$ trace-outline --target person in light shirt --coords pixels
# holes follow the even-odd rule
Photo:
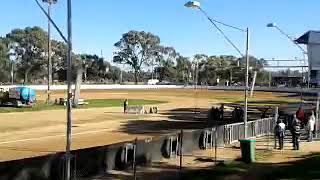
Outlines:
[[[315,118],[314,111],[312,111],[310,116],[309,117],[307,125],[308,135],[308,141],[311,142],[313,141],[313,134],[315,127]]]
[[[279,149],[282,150],[284,146],[285,129],[285,125],[280,119],[279,121],[278,119],[277,124],[275,127],[275,136],[276,134],[275,143],[275,149],[277,146],[277,142],[276,142],[278,138],[279,144]]]

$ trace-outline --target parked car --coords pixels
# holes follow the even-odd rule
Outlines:
[[[155,85],[160,82],[159,81],[158,79],[149,79],[147,83],[149,85]]]

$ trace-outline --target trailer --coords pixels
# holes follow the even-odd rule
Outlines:
[[[36,100],[36,91],[30,88],[26,87],[13,87],[15,88],[11,88],[8,90],[0,89],[0,105],[3,106],[26,107],[29,106],[29,107],[33,105]]]

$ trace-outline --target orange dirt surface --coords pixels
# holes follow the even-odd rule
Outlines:
[[[184,122],[186,125],[190,120],[183,120],[179,119],[179,109],[187,109],[183,117],[192,116],[192,112],[195,107],[200,108],[207,108],[222,102],[213,98],[219,96],[238,97],[243,95],[243,92],[231,92],[200,90],[196,93],[193,89],[160,89],[156,90],[85,90],[81,92],[81,97],[85,99],[130,99],[141,99],[167,101],[167,103],[157,105],[160,110],[160,114],[134,115],[124,115],[121,107],[96,108],[86,109],[74,109],[72,112],[73,127],[72,132],[72,149],[79,149],[91,147],[100,146],[126,141],[130,141],[136,138],[142,138],[158,136],[171,130],[175,130],[176,122]],[[0,113],[0,161],[20,159],[64,151],[66,142],[65,134],[66,132],[66,110],[46,110],[48,111],[7,113]],[[266,98],[275,99],[283,95],[272,93],[259,92],[255,94],[255,98]],[[52,99],[65,97],[65,92],[61,91],[52,92]],[[37,96],[38,100],[44,100],[46,96],[45,92],[38,92]]]

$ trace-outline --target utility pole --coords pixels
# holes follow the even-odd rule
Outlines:
[[[48,21],[48,81],[47,98],[47,104],[49,104],[51,99],[51,91],[52,75],[52,69],[51,52],[51,24],[49,20]],[[48,7],[48,15],[51,16],[51,2],[49,2]]]
[[[66,150],[65,159],[66,157],[65,171],[64,176],[65,174],[65,180],[70,180],[71,178],[71,151],[71,133],[72,127],[71,110],[72,104],[71,100],[72,96],[72,91],[71,87],[72,79],[71,73],[72,55],[72,18],[71,5],[71,0],[67,0],[67,11],[68,33],[68,38],[65,37],[60,29],[41,5],[38,0],[34,0],[40,9],[48,19],[49,21],[57,31],[61,37],[64,41],[64,42],[68,44],[67,67],[67,80],[68,84],[67,88],[67,123],[66,146]],[[56,0],[51,0],[49,1],[55,3],[58,1]],[[43,2],[47,2],[50,0],[43,0]]]
[[[247,138],[247,129],[248,113],[248,97],[249,81],[249,47],[250,35],[249,28],[247,28],[246,31],[246,67],[245,84],[245,107],[244,120],[244,124],[245,128],[244,133],[245,138]]]
[[[45,3],[48,3],[48,8],[47,12],[48,18],[48,51],[47,70],[48,71],[47,78],[47,100],[47,104],[49,104],[51,99],[51,93],[52,75],[52,63],[51,56],[52,52],[51,45],[51,24],[50,20],[51,16],[51,5],[56,3],[58,1],[56,0],[41,0]]]
[[[244,131],[245,138],[247,138],[247,124],[248,114],[247,116],[248,108],[248,93],[249,87],[248,83],[249,69],[249,37],[250,35],[249,28],[244,29],[234,26],[210,18],[206,11],[204,11],[201,7],[201,6],[200,2],[196,1],[189,1],[184,5],[188,8],[194,8],[200,10],[203,14],[220,33],[225,39],[241,56],[246,58],[246,62],[245,87],[245,98],[244,126],[245,126]],[[240,50],[231,40],[217,24],[219,24],[232,29],[240,31],[246,34],[246,53],[244,57],[243,53]]]
[[[72,100],[72,91],[71,87],[72,79],[71,69],[72,61],[72,11],[71,4],[72,6],[71,0],[68,0],[67,7],[68,11],[67,15],[68,33],[68,47],[67,66],[67,79],[68,83],[67,88],[68,86],[67,103],[67,132],[66,151],[66,180],[70,180],[71,166],[70,168],[71,160],[71,148],[72,120],[71,113],[72,103],[71,98]]]

